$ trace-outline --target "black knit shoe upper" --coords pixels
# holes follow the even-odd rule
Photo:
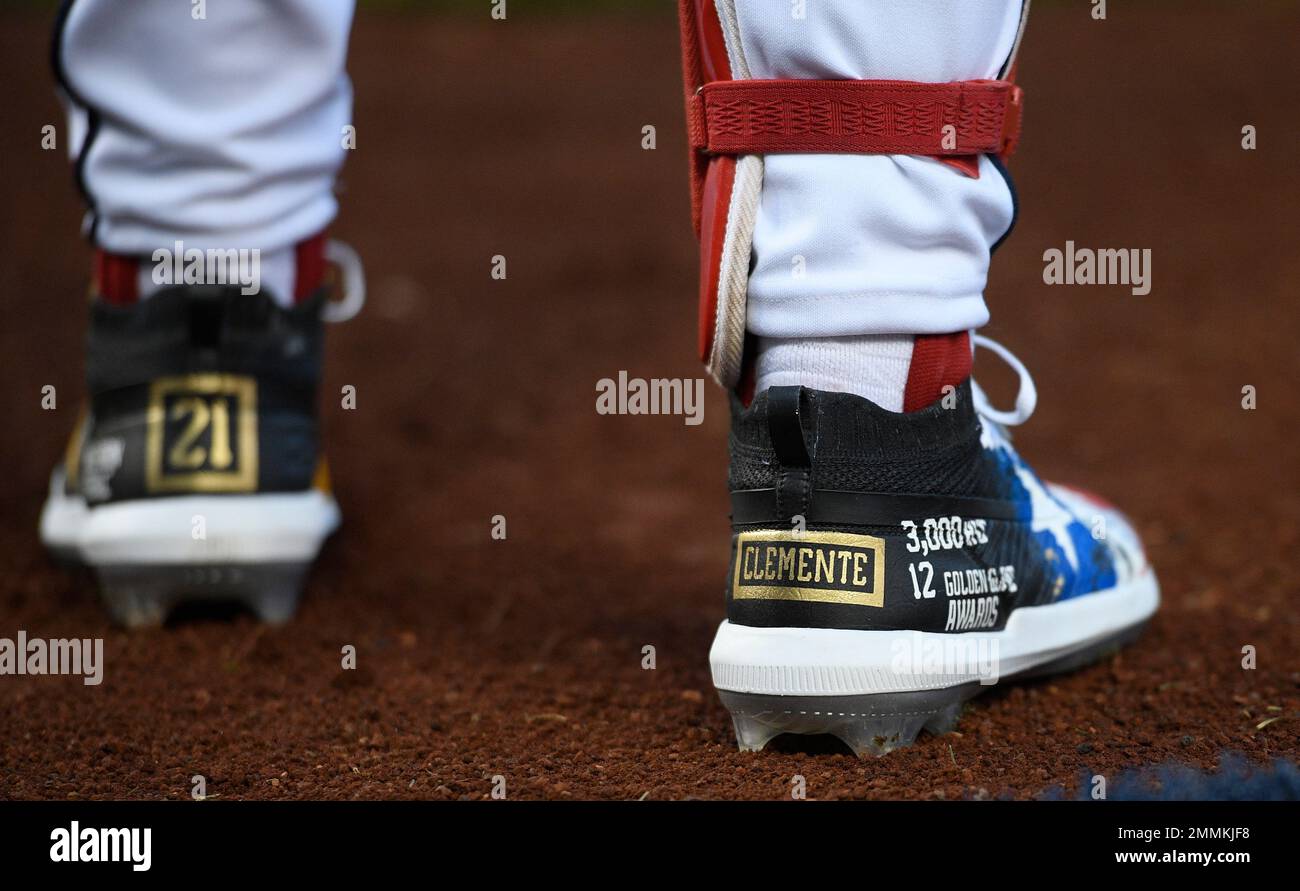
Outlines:
[[[727,591],[728,620],[743,625],[946,631],[1001,629],[1013,609],[1052,602],[1114,585],[1116,574],[1111,550],[1090,535],[1084,521],[1053,500],[1050,508],[1060,511],[1059,529],[1036,528],[1035,503],[1051,497],[1006,442],[989,442],[974,407],[968,380],[948,399],[911,414],[891,413],[858,396],[782,386],[761,392],[747,408],[734,401],[729,482],[732,493],[733,549]]]
[[[97,301],[92,307],[88,343],[87,376],[90,406],[75,454],[67,463],[68,486],[93,503],[183,494],[300,491],[310,488],[317,465],[316,396],[322,358],[321,295],[286,310],[265,294],[243,295],[237,286],[179,286],[164,289],[137,304],[121,307]]]

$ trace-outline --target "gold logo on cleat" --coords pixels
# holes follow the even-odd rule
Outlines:
[[[149,492],[255,492],[258,479],[257,394],[254,378],[208,373],[156,379],[151,385],[147,413],[146,458],[146,487]]]
[[[759,530],[736,535],[736,553],[732,592],[733,599],[765,599],[821,602],[879,607],[884,606],[884,540],[876,537],[838,532],[797,532],[790,530]]]

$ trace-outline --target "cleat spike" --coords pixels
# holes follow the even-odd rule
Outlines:
[[[283,625],[292,619],[297,610],[306,566],[295,569],[287,567],[278,578],[265,578],[246,598],[245,602],[261,621],[274,625]]]
[[[739,749],[746,752],[759,752],[774,738],[781,732],[755,717],[738,713],[732,713],[732,721],[736,736]]]
[[[745,751],[759,751],[775,736],[785,733],[807,735],[829,734],[839,739],[859,757],[878,756],[913,744],[923,729],[937,735],[953,730],[960,718],[965,701],[983,689],[976,683],[932,691],[830,696],[776,696],[719,690],[719,696],[731,714],[740,748]]]
[[[281,564],[207,565],[116,565],[99,567],[98,572],[104,599],[113,621],[130,629],[161,626],[178,605],[240,605],[268,624],[285,624],[295,615],[308,565],[304,563]]]
[[[172,609],[173,603],[166,586],[140,577],[129,571],[124,572],[115,567],[99,569],[102,598],[113,622],[128,629],[154,628],[161,626]]]
[[[952,732],[956,729],[965,707],[965,699],[948,704],[936,712],[924,723],[924,729],[932,735],[939,736]]]
[[[896,749],[913,744],[925,724],[925,715],[907,715],[880,717],[863,716],[841,722],[830,732],[850,747],[859,758],[878,757]]]

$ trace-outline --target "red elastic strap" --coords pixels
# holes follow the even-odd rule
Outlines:
[[[325,254],[326,232],[322,232],[295,245],[295,269],[294,302],[299,303],[312,296],[320,287],[325,277],[327,263]]]
[[[102,250],[95,250],[93,278],[95,292],[104,302],[115,305],[130,305],[136,303],[139,298],[139,259],[135,256],[112,254]]]
[[[945,386],[957,387],[971,374],[972,355],[968,331],[961,331],[952,334],[917,335],[914,340],[907,381],[905,386],[903,412],[913,412],[927,407],[943,397]]]
[[[114,254],[98,248],[94,253],[93,294],[105,302],[115,305],[131,305],[139,300],[139,274],[143,258],[135,256]],[[299,303],[313,295],[323,283],[327,267],[326,252],[327,234],[323,231],[294,245],[295,260],[294,302]]]
[[[692,148],[704,154],[839,153],[947,156],[986,154],[1010,155],[1019,137],[1023,95],[1020,88],[1010,81],[982,80],[945,83],[857,80],[738,80],[707,82],[687,102],[688,134]]]

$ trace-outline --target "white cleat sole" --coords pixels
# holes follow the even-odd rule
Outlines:
[[[332,496],[316,489],[295,493],[216,496],[195,495],[122,502],[88,508],[83,498],[65,495],[61,472],[55,472],[40,522],[41,539],[58,560],[87,565],[97,573],[105,603],[114,620],[127,627],[158,626],[178,604],[199,601],[242,603],[267,623],[280,624],[292,618],[306,573],[326,539],[339,525],[339,510]]]
[[[730,713],[741,750],[758,751],[779,734],[833,734],[861,756],[878,755],[912,743],[923,729],[937,735],[954,729],[965,701],[1002,680],[1070,670],[1100,658],[1135,638],[1159,605],[1159,590],[1154,574],[1148,570],[1119,587],[1051,604],[1014,610],[1002,631],[945,633],[743,626],[722,622],[709,655],[714,684]]]

